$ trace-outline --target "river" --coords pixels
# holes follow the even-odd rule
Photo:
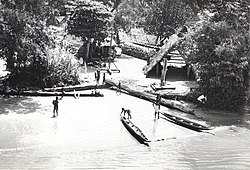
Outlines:
[[[105,97],[83,97],[79,99],[75,99],[72,97],[64,97],[59,103],[59,118],[51,118],[52,114],[52,101],[55,97],[20,97],[0,98],[0,169],[110,169],[163,169],[186,170],[200,169],[204,170],[225,169],[233,170],[250,169],[250,116],[248,113],[249,108],[245,108],[241,113],[235,113],[211,114],[204,117],[207,122],[200,120],[195,120],[201,123],[211,123],[215,127],[211,131],[214,135],[206,133],[198,133],[173,124],[162,119],[154,121],[154,111],[151,103],[125,94],[117,95],[115,91],[105,90],[101,90]],[[122,107],[131,109],[133,123],[137,125],[151,141],[149,147],[139,144],[126,130],[119,119],[120,112]],[[163,107],[164,111],[174,114],[186,115]],[[163,138],[165,140],[156,141]]]

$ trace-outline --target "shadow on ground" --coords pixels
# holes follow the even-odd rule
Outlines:
[[[18,114],[27,114],[35,112],[40,105],[36,100],[35,102],[32,98],[24,97],[6,97],[0,96],[0,115],[3,114],[15,113]]]

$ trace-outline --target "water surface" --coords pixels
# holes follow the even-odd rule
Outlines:
[[[6,99],[0,98],[0,169],[28,169],[32,168],[45,169],[138,169],[172,169],[176,170],[197,169],[250,169],[250,116],[247,108],[241,113],[226,113],[218,115],[215,113],[203,116],[206,121],[196,120],[201,123],[210,123],[214,125],[215,129],[211,131],[216,135],[195,132],[173,124],[162,119],[158,120],[154,123],[154,111],[151,103],[146,101],[123,94],[118,96],[115,91],[101,90],[105,97],[83,97],[79,99],[75,99],[72,97],[64,97],[59,104],[59,118],[51,118],[52,114],[52,103],[53,97],[13,97]],[[132,112],[132,122],[137,125],[151,141],[150,148],[139,144],[126,130],[120,121],[119,116],[122,107],[129,108]],[[163,108],[167,112],[184,116],[185,114]],[[161,141],[156,141],[160,139],[164,139]]]

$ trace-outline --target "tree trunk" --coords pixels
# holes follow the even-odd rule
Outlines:
[[[178,37],[175,33],[174,35],[172,35],[169,39],[162,47],[152,58],[154,58],[150,61],[149,65],[147,65],[143,68],[144,72],[144,74],[148,74],[149,71],[152,70],[155,65],[161,61],[163,57],[169,53],[178,42],[184,38],[182,37],[183,38]]]
[[[128,94],[151,102],[156,102],[156,95],[151,94],[146,92],[135,89],[134,90],[132,86],[128,86],[121,83],[120,85],[121,89],[122,89],[128,92]],[[194,114],[194,110],[189,108],[184,104],[178,101],[165,99],[161,99],[160,104],[164,106],[178,110],[186,113],[193,114]],[[110,84],[108,85],[119,87],[119,81],[117,80],[106,79],[106,84]]]
[[[63,90],[67,92],[73,91],[76,90],[74,91],[91,90],[104,88],[109,86],[105,85],[98,85],[91,83],[93,84],[82,85],[68,86],[62,87],[50,88],[46,88],[42,91],[49,92],[61,92]]]
[[[118,29],[116,24],[114,22],[114,29],[116,37],[116,43],[119,44],[120,44],[119,30]]]

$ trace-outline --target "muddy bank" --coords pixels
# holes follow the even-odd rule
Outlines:
[[[131,95],[137,97],[147,100],[154,103],[155,101],[156,103],[156,96],[157,94],[148,93],[147,90],[147,89],[151,87],[139,87],[136,83],[135,81],[127,79],[108,79],[107,78],[106,83],[112,86],[115,86],[127,92]],[[189,114],[194,114],[194,110],[190,108],[189,108],[188,104],[183,101],[181,101],[166,99],[162,98],[160,102],[161,105],[178,110]]]

